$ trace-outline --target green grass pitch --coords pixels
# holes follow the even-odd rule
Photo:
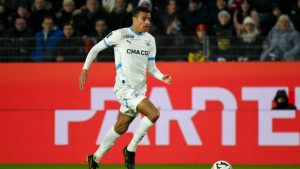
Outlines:
[[[0,169],[87,169],[87,165],[57,165],[59,164],[53,165],[48,165],[44,164],[38,165],[30,165],[4,164],[0,164]],[[136,168],[137,169],[186,169],[211,169],[211,165],[137,165]],[[237,165],[232,167],[235,169],[299,169],[300,167],[300,166],[293,165],[295,166],[269,166],[271,165],[265,166],[249,166]],[[122,165],[101,165],[99,169],[124,169],[126,168]]]

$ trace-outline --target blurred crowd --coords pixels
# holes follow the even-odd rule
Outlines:
[[[106,36],[110,31],[131,25],[131,11],[138,6],[149,8],[152,12],[152,22],[150,33],[157,38],[158,60],[165,60],[172,61],[183,60],[192,62],[215,61],[295,61],[300,60],[300,0],[291,0],[287,1],[281,0],[75,0],[0,0],[0,61],[32,61],[36,62],[47,61],[83,61],[90,48]],[[107,50],[106,52],[99,54],[98,61],[113,61],[113,50]],[[160,55],[169,56],[165,58],[159,58]]]

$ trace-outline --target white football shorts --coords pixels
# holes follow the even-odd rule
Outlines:
[[[140,90],[136,90],[127,86],[126,87],[122,87],[115,92],[118,100],[121,105],[120,108],[120,112],[132,117],[135,117],[137,114],[137,107],[140,102],[145,98],[146,98],[145,93],[145,92]]]

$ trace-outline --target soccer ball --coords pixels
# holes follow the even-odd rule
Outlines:
[[[211,169],[232,169],[232,167],[228,162],[221,160],[216,162],[215,162],[212,167]]]

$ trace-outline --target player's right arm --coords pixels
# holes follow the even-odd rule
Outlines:
[[[108,46],[105,45],[105,37],[103,40],[98,43],[94,46],[92,48],[89,52],[87,56],[82,70],[81,73],[79,80],[79,86],[80,90],[83,90],[84,87],[87,79],[88,77],[87,72],[88,74],[88,70],[91,64],[98,54],[101,51],[107,48]]]
[[[172,83],[172,79],[170,75],[166,74],[162,74],[158,68],[156,66],[155,62],[156,50],[156,46],[155,41],[153,38],[152,45],[152,49],[150,50],[150,54],[149,54],[147,66],[148,68],[148,72],[155,78],[164,82],[165,83],[170,84]]]
[[[98,53],[107,48],[118,43],[121,38],[121,34],[119,30],[115,31],[114,31],[109,34],[102,40],[94,46],[92,48],[89,52],[86,58],[81,74],[79,80],[79,87],[82,91],[86,83],[88,76],[88,70],[91,64],[94,60],[98,54]]]

